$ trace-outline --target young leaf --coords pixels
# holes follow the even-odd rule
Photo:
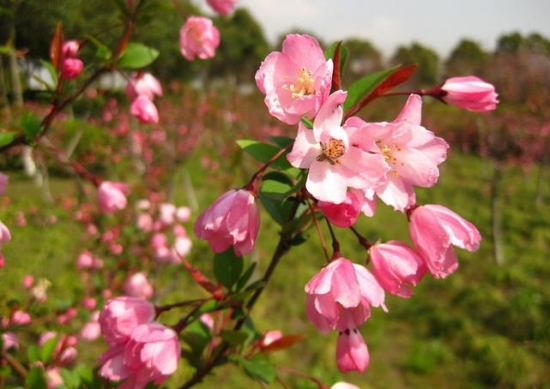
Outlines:
[[[244,344],[247,340],[249,335],[244,331],[240,330],[234,331],[236,330],[223,330],[222,329],[221,334],[222,339],[232,346],[235,347]]]
[[[50,58],[51,62],[56,70],[60,71],[61,67],[62,55],[62,48],[64,41],[64,39],[61,22],[58,22],[53,36],[50,45]]]
[[[213,271],[217,280],[228,289],[231,289],[233,285],[237,282],[243,270],[243,258],[235,254],[233,248],[231,247],[224,252],[215,254],[214,256]]]
[[[404,67],[398,66],[373,73],[357,81],[351,85],[348,92],[348,96],[343,106],[345,111],[344,120],[356,113],[362,108],[375,98],[380,96],[389,90],[407,81],[416,69],[416,65],[408,65]]]
[[[52,80],[52,89],[58,82],[58,73],[56,69],[52,63],[48,61],[44,60],[40,60],[41,65],[45,67],[48,71]]]
[[[245,371],[250,377],[254,379],[259,380],[267,384],[271,383],[275,379],[276,373],[276,369],[274,365],[268,361],[262,358],[254,357],[250,359],[246,359],[241,357],[234,357],[233,359],[240,365],[242,366]]]
[[[27,139],[32,142],[35,138],[41,131],[42,127],[40,120],[37,115],[29,111],[26,111],[22,113],[20,120],[20,125]]]
[[[333,67],[332,90],[337,90],[341,89],[341,77],[344,72],[345,66],[347,62],[349,51],[345,46],[342,46],[342,42],[338,41],[333,43],[325,52],[325,57],[333,59]]]
[[[281,149],[273,145],[252,140],[238,140],[237,143],[242,149],[254,158],[264,163],[268,162],[274,155],[278,153]],[[273,162],[271,166],[282,169],[287,169],[291,167],[291,166],[287,159],[285,154],[283,154]]]
[[[247,284],[250,279],[254,273],[254,271],[256,268],[257,263],[253,262],[247,269],[239,279],[236,285],[236,291],[241,291]]]
[[[97,49],[96,53],[96,57],[103,60],[107,60],[111,59],[112,55],[112,53],[110,49],[104,44],[94,37],[90,35],[86,35],[86,39],[90,41]]]
[[[14,139],[16,134],[15,132],[0,132],[0,147],[10,144]]]
[[[29,370],[27,375],[25,378],[25,383],[27,388],[38,389],[47,389],[47,383],[45,375],[45,371],[41,368],[36,365]]]
[[[300,342],[304,339],[304,335],[294,335],[290,334],[292,335],[287,335],[280,338],[274,341],[267,346],[261,348],[263,352],[271,352],[286,349],[291,347],[295,344]]]
[[[119,67],[124,68],[135,69],[139,69],[145,67],[149,65],[156,60],[159,55],[159,51],[140,43],[132,42],[128,44],[119,61]]]
[[[55,350],[55,348],[59,340],[59,336],[53,336],[55,337],[49,339],[42,345],[41,350],[41,361],[45,364],[47,364],[52,356]]]

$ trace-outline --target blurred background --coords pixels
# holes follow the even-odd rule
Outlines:
[[[286,333],[308,334],[305,340],[291,349],[273,354],[273,361],[322,378],[325,383],[345,380],[366,388],[466,387],[545,388],[550,381],[550,267],[546,263],[550,245],[550,156],[548,151],[550,144],[550,3],[543,1],[409,1],[243,0],[229,17],[213,17],[201,2],[156,1],[162,11],[148,13],[135,30],[135,39],[161,51],[160,57],[147,69],[162,82],[165,94],[159,101],[160,124],[136,129],[128,113],[124,77],[114,74],[101,79],[56,123],[51,138],[91,171],[128,180],[138,187],[135,196],[154,190],[177,204],[191,206],[195,218],[222,191],[244,184],[259,165],[239,150],[234,141],[243,138],[264,140],[273,135],[293,136],[296,129],[271,119],[253,80],[255,72],[269,51],[278,50],[285,35],[290,32],[311,33],[325,47],[341,39],[350,51],[343,87],[372,72],[397,64],[418,63],[418,70],[402,90],[432,87],[453,76],[476,75],[495,85],[501,101],[496,111],[486,114],[469,113],[425,98],[422,123],[451,145],[448,160],[441,167],[441,180],[434,189],[418,191],[419,203],[441,203],[477,225],[484,239],[477,253],[459,252],[460,269],[444,281],[426,277],[409,301],[388,296],[389,313],[375,312],[362,329],[371,353],[371,364],[365,374],[341,375],[334,366],[335,336],[319,336],[305,317],[303,287],[324,262],[317,235],[286,256],[254,315],[258,330],[281,329]],[[0,156],[0,170],[11,175],[7,195],[2,200],[2,220],[12,228],[13,242],[2,249],[9,266],[0,273],[0,300],[3,304],[15,296],[25,274],[52,281],[48,305],[61,311],[85,294],[74,275],[74,262],[83,244],[92,248],[102,244],[74,228],[78,201],[90,196],[89,190],[45,153],[36,152],[36,171],[24,173],[20,149]],[[15,77],[21,82],[24,109],[41,115],[47,110],[36,75],[44,76],[40,60],[49,59],[49,46],[57,21],[62,21],[66,39],[88,39],[80,52],[85,63],[91,63],[97,52],[91,36],[110,44],[120,23],[114,0],[0,0],[0,44],[17,48],[17,58],[0,51],[0,127],[7,127],[18,103]],[[185,16],[203,13],[212,16],[221,34],[221,44],[213,60],[188,62],[179,53],[178,34]],[[408,239],[405,217],[380,205],[376,218],[363,218],[358,226],[371,240]],[[196,297],[187,273],[170,266],[155,277],[158,300],[176,299],[183,290]],[[405,101],[401,96],[375,100],[360,115],[367,121],[393,121]],[[242,388],[249,383],[236,368],[223,368],[200,387]],[[265,267],[278,227],[266,218],[260,234],[260,248],[251,259]],[[337,230],[345,254],[353,260],[362,261],[367,255],[346,230]],[[195,241],[189,258],[208,271],[210,255],[204,242]],[[281,372],[290,388],[311,388],[311,382]],[[104,260],[118,260],[121,256],[105,249]],[[131,239],[119,231],[118,240]],[[176,387],[177,376],[168,383]],[[136,143],[141,148],[136,158]]]

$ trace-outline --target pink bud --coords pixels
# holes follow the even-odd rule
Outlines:
[[[157,108],[151,100],[145,96],[141,95],[136,98],[132,103],[130,109],[130,113],[134,116],[141,122],[145,124],[158,123],[159,121],[159,116]]]
[[[343,372],[354,371],[363,372],[368,366],[370,358],[367,346],[360,332],[355,328],[353,329],[349,329],[339,332],[336,351],[336,357],[338,369]]]
[[[495,109],[498,103],[498,95],[495,91],[495,87],[479,78],[474,76],[468,76],[466,77],[456,77],[450,78],[439,88],[442,92],[441,97],[447,103],[470,111],[479,112],[487,112]]]
[[[260,347],[264,348],[268,346],[274,342],[282,338],[284,336],[283,335],[282,331],[278,330],[273,330],[265,333],[262,337],[260,341]]]
[[[10,324],[19,325],[25,325],[30,323],[31,322],[31,318],[29,314],[23,311],[18,310],[13,312],[12,313],[10,319]]]
[[[219,45],[220,41],[220,35],[218,30],[209,18],[192,16],[188,18],[186,22],[180,30],[180,47],[183,57],[190,61],[194,60],[196,56],[202,60],[214,57],[215,51]]]
[[[64,41],[62,48],[62,54],[63,58],[77,58],[80,47],[80,45],[78,41],[74,40],[69,40],[65,42]]]
[[[83,63],[80,59],[72,58],[66,58],[62,60],[61,74],[61,78],[66,79],[72,79],[76,78],[80,74],[84,67]]]
[[[113,213],[118,210],[124,209],[127,204],[127,199],[128,189],[127,185],[119,182],[115,182],[103,181],[98,188],[98,204],[100,209],[103,214],[108,214]]]
[[[30,275],[26,275],[23,280],[23,286],[25,289],[29,289],[33,285],[34,281],[34,277]]]
[[[202,213],[196,221],[194,228],[196,235],[200,238],[208,241],[212,250],[217,253],[227,250],[230,246],[234,247],[235,253],[239,256],[251,252],[254,246],[259,229],[260,217],[259,209],[255,197],[251,191],[240,189],[242,190],[230,190],[217,199],[207,210]]]
[[[12,348],[17,349],[19,348],[19,343],[18,338],[16,334],[11,332],[5,332],[1,334],[2,338],[3,347],[3,351],[6,351]]]
[[[235,6],[237,2],[237,0],[207,0],[208,5],[216,12],[219,14],[224,16],[229,14],[233,9]]]

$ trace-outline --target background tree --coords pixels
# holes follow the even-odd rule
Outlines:
[[[434,50],[420,44],[420,43],[415,42],[408,46],[399,46],[390,61],[391,66],[399,64],[406,65],[415,63],[418,66],[414,76],[410,79],[409,84],[420,88],[433,86],[440,82],[440,70],[439,57]]]
[[[483,78],[487,69],[488,62],[490,58],[490,54],[484,51],[478,42],[467,39],[462,39],[452,51],[449,57],[445,63],[445,72],[448,77],[459,76],[475,74]]]
[[[354,81],[382,67],[382,54],[371,42],[363,39],[354,37],[344,40],[343,44],[348,48],[350,55],[348,59],[348,65],[343,78],[344,85],[349,85]]]

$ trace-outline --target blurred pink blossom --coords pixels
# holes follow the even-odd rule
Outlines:
[[[1,173],[0,174],[0,195],[4,195],[6,191],[7,185],[9,180],[9,176],[5,174]]]
[[[159,121],[159,116],[157,108],[151,99],[145,96],[141,95],[134,99],[130,108],[130,113],[134,116],[141,122],[145,124],[158,123]]]
[[[237,0],[207,0],[208,5],[216,12],[221,15],[223,16],[227,15],[232,11],[235,6],[237,2]]]
[[[104,214],[109,214],[125,208],[127,204],[127,196],[129,191],[127,185],[119,182],[103,181],[99,186],[97,191],[99,210]]]
[[[190,16],[180,30],[180,49],[183,57],[190,61],[194,60],[197,57],[204,60],[215,56],[215,52],[220,42],[220,35],[218,30],[210,19],[204,17]]]
[[[138,272],[128,277],[124,284],[123,290],[126,295],[143,299],[148,299],[152,297],[153,293],[153,289],[152,285],[149,281],[146,276],[144,272]]]
[[[23,286],[25,289],[29,289],[33,285],[34,281],[34,277],[30,275],[25,275],[22,282]]]
[[[159,81],[152,74],[144,72],[137,72],[132,74],[128,81],[126,88],[126,92],[129,99],[132,100],[136,99],[139,96],[144,96],[153,101],[156,96],[162,96],[163,92],[162,87]]]

